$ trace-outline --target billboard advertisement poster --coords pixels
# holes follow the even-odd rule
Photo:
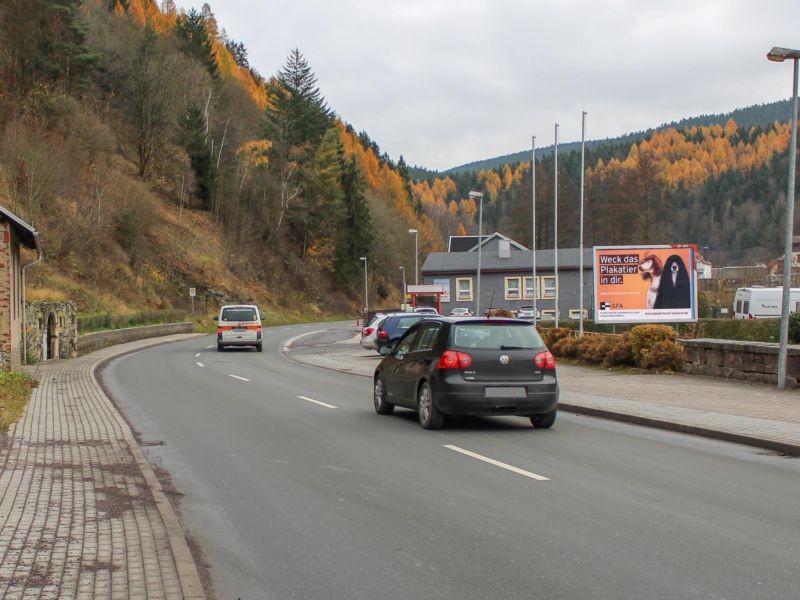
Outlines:
[[[665,323],[697,321],[697,269],[696,265],[697,249],[694,244],[678,244],[653,246],[595,246],[593,267],[595,299],[595,321],[599,323]]]
[[[443,293],[440,299],[442,303],[450,302],[450,279],[434,279],[432,284],[442,286]]]

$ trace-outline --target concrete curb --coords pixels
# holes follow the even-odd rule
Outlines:
[[[96,375],[97,370],[109,362],[125,355],[155,346],[185,340],[187,336],[179,340],[163,340],[152,338],[153,343],[131,350],[122,350],[116,354],[98,359],[92,366],[90,370],[92,382],[113,408],[115,418],[118,422],[128,446],[149,488],[167,531],[180,582],[182,595],[185,600],[205,600],[206,597],[198,569],[187,543],[183,528],[160,484],[156,475],[135,438],[129,425],[116,405],[100,384]],[[195,334],[199,337],[207,334]]]
[[[565,411],[583,415],[596,417],[660,429],[691,434],[703,437],[758,447],[791,456],[800,456],[800,445],[793,444],[730,432],[669,421],[654,418],[585,406],[559,402],[559,411]]]

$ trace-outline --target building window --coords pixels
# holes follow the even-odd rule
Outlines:
[[[456,278],[456,301],[473,301],[473,293],[472,278]]]
[[[541,276],[541,283],[543,291],[543,299],[556,299],[556,280],[555,276]]]
[[[517,300],[521,299],[521,291],[520,287],[521,283],[521,277],[505,277],[505,300]]]
[[[538,298],[539,298],[539,292],[538,277],[535,278],[531,276],[529,277],[524,277],[524,299],[532,300]]]

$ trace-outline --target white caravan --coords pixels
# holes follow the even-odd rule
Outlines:
[[[734,318],[739,319],[781,318],[781,312],[783,287],[777,287],[769,288],[754,286],[746,288],[740,288],[736,290],[733,308],[734,312]],[[800,312],[800,288],[790,288],[790,311],[795,312]]]

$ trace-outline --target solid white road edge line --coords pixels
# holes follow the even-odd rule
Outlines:
[[[306,336],[324,332],[326,330],[319,330],[305,333],[293,337],[283,342],[282,351],[284,352],[288,352],[291,346],[296,340]]]
[[[200,362],[196,362],[196,365],[200,367],[203,367],[204,369],[205,365],[204,364]]]
[[[333,405],[318,401],[311,398],[305,397],[307,396],[298,395],[297,398],[316,404],[327,408],[336,409],[337,407]]]
[[[453,445],[443,445],[443,447],[487,463],[510,471],[520,475],[540,481],[549,481],[549,478],[498,461]]]
[[[242,381],[249,382],[252,380],[246,378],[231,374],[229,374],[229,377],[237,379]]]

